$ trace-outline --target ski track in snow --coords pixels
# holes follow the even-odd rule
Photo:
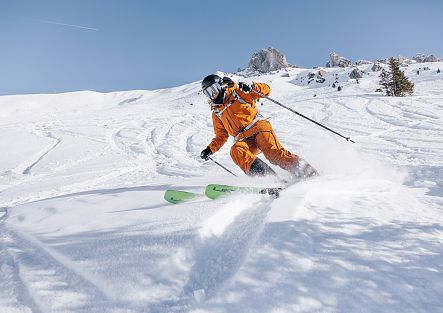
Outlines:
[[[28,235],[18,233],[9,229],[2,235],[12,241],[7,245],[6,249],[15,252],[7,257],[7,264],[21,283],[21,287],[25,287],[23,291],[18,291],[18,296],[30,299],[31,309],[37,312],[66,311],[66,304],[70,308],[75,307],[77,312],[102,312],[104,308],[103,304],[110,303],[104,282],[98,282],[91,279],[92,275],[83,271],[62,255],[49,248],[36,239]],[[114,296],[114,302],[117,302],[118,297]],[[99,308],[94,308],[92,304],[96,304]],[[115,308],[116,303],[112,304]]]
[[[206,184],[214,182],[245,185],[270,183],[244,178],[230,159],[226,146],[216,154],[216,159],[241,176],[235,179],[212,163],[199,161],[199,153],[213,136],[210,111],[203,96],[198,94],[199,83],[155,91],[133,91],[103,94],[84,92],[56,95],[0,97],[0,129],[7,133],[15,131],[25,121],[30,121],[19,145],[5,141],[2,148],[15,149],[16,154],[4,157],[5,164],[14,164],[0,174],[0,281],[0,312],[116,312],[365,312],[440,312],[442,307],[443,200],[443,125],[441,83],[431,72],[414,77],[417,91],[411,98],[387,98],[373,92],[377,75],[372,73],[357,84],[340,80],[345,89],[339,93],[330,87],[294,86],[291,82],[302,69],[290,69],[288,79],[277,74],[263,75],[252,80],[272,83],[273,98],[354,139],[357,143],[352,145],[264,100],[259,108],[271,121],[281,142],[291,150],[299,152],[319,168],[323,177],[289,187],[276,201],[262,195],[233,195],[214,201],[201,197],[187,203],[171,205],[162,200],[163,191],[170,188],[201,192]],[[8,112],[13,112],[15,119],[8,118]],[[337,69],[341,76],[347,70]]]
[[[23,174],[26,175],[30,174],[31,170],[35,166],[48,154],[60,144],[61,140],[61,139],[54,137],[55,136],[50,133],[46,133],[46,137],[51,139],[55,142],[37,154],[29,161],[23,165],[19,166],[15,171]],[[24,168],[23,170],[20,168]]]

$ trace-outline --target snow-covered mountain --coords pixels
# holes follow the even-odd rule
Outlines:
[[[260,101],[260,109],[271,121],[281,142],[288,148],[310,161],[321,173],[320,177],[290,186],[275,201],[265,195],[234,194],[214,201],[202,197],[187,203],[173,205],[162,200],[165,189],[174,189],[201,192],[208,183],[276,186],[279,182],[245,177],[229,158],[230,141],[213,157],[240,177],[234,177],[213,163],[200,161],[199,153],[209,142],[213,134],[209,108],[197,82],[171,89],[106,93],[82,92],[48,95],[0,96],[0,283],[0,312],[319,312],[443,312],[443,73],[437,73],[443,62],[411,65],[404,69],[416,86],[412,97],[398,98],[386,97],[376,92],[379,73],[370,70],[370,63],[357,67],[365,73],[358,83],[348,77],[352,68],[315,69],[323,72],[324,82],[300,82],[312,70],[289,68],[270,74],[247,78],[231,75],[235,80],[262,81],[272,85],[271,97],[355,140],[354,145],[266,100]],[[331,87],[337,78],[342,90]],[[285,172],[275,169],[282,178],[289,178]]]

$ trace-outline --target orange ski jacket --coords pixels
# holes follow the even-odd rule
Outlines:
[[[236,83],[234,86],[225,90],[224,104],[218,105],[211,103],[212,118],[215,136],[209,145],[208,145],[212,153],[217,152],[225,143],[230,135],[234,137],[238,136],[249,127],[253,126],[257,120],[259,114],[254,101],[262,97],[261,96],[253,92],[246,93],[239,89]],[[264,83],[253,83],[252,88],[265,96],[269,96],[270,92],[270,86]]]

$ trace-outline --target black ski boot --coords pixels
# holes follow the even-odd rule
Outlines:
[[[252,164],[249,171],[249,176],[266,176],[271,175],[276,176],[276,174],[274,170],[268,165],[260,159],[256,158]]]

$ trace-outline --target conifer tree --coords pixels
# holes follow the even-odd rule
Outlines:
[[[391,57],[389,60],[389,72],[383,69],[380,75],[380,84],[385,92],[386,96],[402,96],[411,95],[413,92],[414,84],[407,79],[404,73],[400,70],[400,66],[399,61]]]
[[[379,77],[380,77],[380,79],[379,84],[381,85],[382,89],[387,96],[392,96],[391,91],[391,83],[390,83],[392,79],[391,76],[392,76],[391,73],[390,73],[383,68],[381,73]]]

